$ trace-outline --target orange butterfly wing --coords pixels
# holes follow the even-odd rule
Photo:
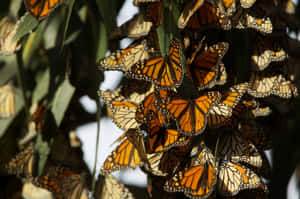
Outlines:
[[[190,29],[198,29],[208,25],[215,25],[218,21],[217,12],[215,8],[208,3],[206,2],[204,2],[204,3],[198,10],[195,14],[191,16],[189,21],[187,23],[186,27]]]
[[[34,16],[40,20],[48,16],[55,8],[61,4],[64,0],[24,0],[27,10]]]
[[[196,53],[192,58],[189,63],[186,64],[187,71],[189,76],[192,80],[193,81],[195,86],[200,90],[205,88],[214,86],[216,82],[216,78],[218,77],[219,69],[219,64],[223,56],[224,56],[228,49],[228,43],[222,42],[208,48],[206,51],[199,53],[197,49]]]
[[[136,147],[126,138],[111,154],[105,161],[101,170],[101,174],[105,175],[110,173],[114,171],[126,168],[134,168],[139,165],[140,165],[141,161],[141,159],[138,151]]]
[[[174,175],[171,179],[167,181],[164,188],[168,191],[177,192],[184,192],[188,196],[192,198],[195,197],[208,197],[212,192],[216,183],[217,175],[217,171],[215,163],[215,158],[211,152],[208,148],[204,147],[197,156],[192,159],[191,166],[182,171],[180,171]]]
[[[196,135],[201,133],[205,129],[207,121],[207,116],[211,106],[216,103],[220,100],[220,94],[217,92],[210,92],[191,101],[180,99],[171,99],[169,103],[167,103],[166,108],[167,113],[176,120],[177,125],[181,132],[187,135]]]
[[[149,135],[148,139],[149,151],[151,153],[153,153],[165,151],[175,146],[182,146],[186,144],[187,142],[187,138],[184,136],[180,135],[180,134],[177,130],[171,129],[162,129],[162,130],[157,132],[152,135]]]
[[[183,73],[180,56],[181,50],[179,41],[174,39],[171,43],[170,46],[169,54],[165,57],[156,58],[148,60],[143,60],[132,66],[129,70],[128,75],[133,78],[140,79],[151,82],[158,86],[165,88],[176,87],[180,85],[183,77]]]

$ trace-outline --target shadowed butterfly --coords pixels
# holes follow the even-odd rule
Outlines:
[[[28,11],[34,16],[38,19],[41,20],[48,16],[49,14],[53,12],[54,9],[64,2],[64,0],[24,0],[25,5]]]
[[[140,6],[140,4],[147,3],[159,2],[161,0],[133,0],[133,4],[136,6]]]
[[[281,76],[283,75],[279,75],[276,83],[275,84],[275,88],[272,92],[272,94],[279,96],[279,97],[288,99],[292,97],[293,95],[294,97],[298,96],[298,92],[297,87],[293,85],[290,81],[285,79],[285,78]]]
[[[252,7],[252,5],[257,1],[255,0],[240,0],[240,3],[243,8],[248,8]]]
[[[276,46],[276,41],[272,41],[267,39],[268,38],[257,37],[254,43],[254,52],[251,58],[254,63],[258,68],[259,70],[263,70],[272,62],[278,62],[282,61],[287,58],[287,55],[285,51],[280,47]]]
[[[147,142],[146,146],[148,146],[148,149],[149,153],[154,153],[166,151],[173,147],[178,146],[182,146],[188,143],[188,138],[180,134],[177,130],[173,129],[167,129],[161,128],[160,130],[154,133],[150,132],[150,133],[147,138]]]
[[[172,88],[177,87],[181,84],[183,77],[183,71],[181,63],[181,47],[179,40],[173,39],[170,44],[169,53],[164,57],[155,58],[147,60],[147,59],[139,61],[134,65],[130,67],[128,71],[126,71],[128,76],[135,79],[139,79],[151,82],[157,86],[163,88],[168,89]]]
[[[7,118],[11,116],[15,113],[15,95],[13,85],[10,83],[3,85],[0,86],[0,118]]]
[[[195,1],[193,5],[190,3],[187,5],[187,10],[182,13],[179,19],[178,23],[178,27],[182,29],[182,28],[193,29],[198,29],[212,27],[216,27],[220,25],[225,29],[227,29],[228,21],[227,19],[221,19],[218,17],[224,17],[220,15],[219,10],[209,3],[205,1],[202,5],[201,3],[203,2],[199,1]],[[188,9],[192,9],[191,13],[188,13]]]
[[[219,152],[221,156],[235,163],[245,164],[253,166],[257,168],[261,168],[262,166],[263,161],[261,156],[259,152],[256,148],[251,142],[251,141],[246,139],[241,133],[234,132],[234,133],[227,134],[221,137],[219,146],[218,147]]]
[[[37,177],[33,179],[33,184],[36,184],[35,185],[46,189],[53,193],[56,199],[71,199],[88,198],[88,192],[86,182],[86,175],[83,173],[81,174],[73,171],[67,168],[59,167],[51,167],[46,173],[46,175],[44,175]]]
[[[290,81],[285,79],[282,75],[276,75],[269,77],[265,77],[264,74],[254,73],[252,73],[251,77],[250,77],[248,93],[253,96],[261,98],[262,97],[266,97],[272,94],[278,96],[282,98],[286,98],[287,99],[298,95],[297,87],[294,86]]]
[[[270,18],[268,17],[261,18],[253,16],[247,13],[244,13],[238,21],[236,27],[236,28],[240,29],[251,28],[256,30],[262,33],[266,33],[268,34],[272,33],[273,29],[273,26]]]
[[[269,76],[266,76],[260,72],[253,72],[250,77],[249,83],[248,94],[249,94],[255,97],[260,98],[266,97],[270,95],[272,93],[276,86],[277,79],[278,77],[274,75]]]
[[[185,28],[185,27],[187,24],[192,15],[203,5],[204,1],[205,0],[190,0],[185,6],[178,20],[178,27],[181,29]]]
[[[38,158],[37,154],[35,153],[34,146],[35,145],[31,144],[24,149],[24,150],[19,153],[11,160],[9,162],[6,166],[7,169],[9,174],[17,175],[19,177],[35,176],[36,175]]]
[[[239,123],[238,125],[238,129],[243,136],[248,140],[252,142],[255,146],[257,148],[260,150],[266,150],[271,149],[272,145],[272,142],[271,137],[267,132],[260,128],[258,126],[255,122],[256,121],[249,120],[245,123]]]
[[[140,37],[148,35],[149,31],[150,32],[152,25],[153,25],[151,21],[146,21],[144,16],[142,15],[144,14],[137,14],[134,16],[119,27],[118,28],[117,30],[113,31],[110,35],[110,39],[121,39],[125,37],[134,38],[140,38]]]
[[[198,90],[201,90],[208,87],[209,88],[213,87],[216,83],[216,80],[219,75],[219,71],[220,67],[219,65],[221,60],[227,51],[229,46],[228,43],[222,42],[220,42],[210,47],[206,50],[201,50],[200,52],[200,45],[199,45],[189,61],[187,61],[186,66],[187,71],[189,76]]]
[[[20,24],[24,19],[24,17],[23,17],[18,21],[16,22],[14,18],[10,16],[4,16],[0,21],[0,54],[7,55],[11,55],[13,54],[21,48],[21,44],[20,39],[16,39],[15,41],[14,37],[15,37]]]

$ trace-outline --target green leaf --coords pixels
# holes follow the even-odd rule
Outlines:
[[[63,42],[62,46],[63,48],[64,44],[66,37],[67,32],[69,25],[70,20],[73,8],[75,1],[76,0],[70,0],[69,2],[69,6],[68,13],[65,26],[63,38]]]
[[[54,97],[52,104],[51,111],[52,112],[57,125],[58,126],[59,126],[62,120],[72,97],[75,91],[75,87],[73,87],[70,83],[68,79],[65,79],[61,84],[57,90]]]
[[[168,44],[169,38],[167,33],[166,35],[166,33],[163,26],[159,26],[156,30],[157,32],[158,38],[160,49],[162,56],[165,56],[168,51],[167,48],[168,48]]]
[[[38,168],[38,175],[41,175],[44,167],[46,163],[48,156],[50,152],[50,148],[47,142],[42,140],[42,134],[40,133],[38,133],[36,142],[35,146],[35,150],[37,151],[39,155]]]
[[[22,0],[12,0],[14,1],[10,1],[10,6],[9,13],[16,18],[18,18],[18,12],[23,2]]]
[[[69,44],[76,40],[79,35],[81,32],[81,30],[77,30],[72,33],[65,39],[64,44],[65,45]]]
[[[30,14],[28,12],[19,20],[21,20],[20,24],[17,30],[17,32],[13,39],[15,41],[19,39],[25,35],[31,32],[39,23],[39,21]]]
[[[105,23],[100,23],[100,37],[99,39],[97,52],[96,56],[96,60],[98,60],[104,57],[106,53],[108,44],[107,41],[107,36],[106,32],[107,34],[106,28],[104,24]]]
[[[37,80],[37,84],[33,92],[32,101],[32,103],[35,103],[40,101],[48,92],[50,80],[50,69],[48,68],[39,76],[38,76]]]
[[[24,103],[20,89],[16,88],[15,89],[15,114],[12,116],[6,119],[0,119],[0,139],[4,134],[5,132],[12,122],[22,109],[24,105]]]
[[[26,42],[24,46],[22,57],[23,61],[25,66],[27,66],[31,58],[34,54],[40,45],[42,41],[43,37],[43,35],[46,25],[47,25],[45,19],[42,23],[41,22],[35,32],[31,33]]]

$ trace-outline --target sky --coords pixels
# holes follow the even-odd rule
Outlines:
[[[101,119],[100,126],[100,134],[98,158],[96,169],[98,174],[103,163],[106,158],[110,153],[118,144],[111,145],[123,132],[122,130],[115,126],[112,122],[110,118],[105,117]],[[77,135],[81,140],[83,144],[82,148],[84,153],[84,159],[88,165],[91,171],[92,171],[94,163],[96,147],[97,125],[96,123],[92,123],[79,127],[76,131]],[[128,169],[112,173],[117,178],[123,183],[142,187],[146,187],[146,176],[139,168],[135,169]],[[105,78],[104,82],[100,86],[100,90],[114,90],[118,85],[121,78],[122,74],[121,72],[113,71],[105,71]],[[138,12],[138,8],[132,5],[132,0],[126,0],[126,1],[119,14],[117,21],[118,25],[120,25],[129,19]],[[287,199],[299,199],[299,191],[296,184],[296,178],[295,173],[291,178],[288,186],[287,195]],[[90,112],[96,112],[96,103],[92,100],[86,96],[81,98],[81,102],[86,110]],[[130,43],[130,39],[123,39],[120,44],[121,48],[125,48]],[[270,159],[271,153],[272,152],[268,151],[267,155]]]

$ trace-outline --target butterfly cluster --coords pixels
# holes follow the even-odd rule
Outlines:
[[[294,78],[287,69],[289,65],[288,47],[281,38],[287,37],[286,28],[297,28],[293,20],[294,6],[292,1],[252,0],[199,0],[174,2],[155,0],[135,0],[134,5],[139,6],[142,11],[111,34],[111,40],[127,37],[135,40],[126,48],[114,52],[99,61],[99,69],[103,71],[112,70],[122,71],[127,79],[114,91],[98,91],[99,96],[106,102],[108,114],[116,125],[125,132],[118,140],[119,144],[107,158],[101,170],[103,175],[122,169],[140,167],[152,178],[152,185],[167,192],[181,192],[190,198],[242,198],[246,195],[250,195],[254,198],[267,198],[268,192],[267,185],[263,179],[270,179],[270,165],[263,151],[272,148],[272,134],[260,124],[260,119],[273,113],[268,104],[268,99],[278,98],[284,101],[289,101],[298,95],[297,88],[293,83]],[[165,18],[169,9],[176,6],[181,10],[176,26],[179,33],[170,40],[166,55],[161,54],[159,28],[169,22]],[[247,49],[247,64],[235,66],[233,61],[240,58],[230,56],[235,49],[233,34],[243,32],[252,43],[252,48]],[[242,68],[248,72],[244,76]]]

